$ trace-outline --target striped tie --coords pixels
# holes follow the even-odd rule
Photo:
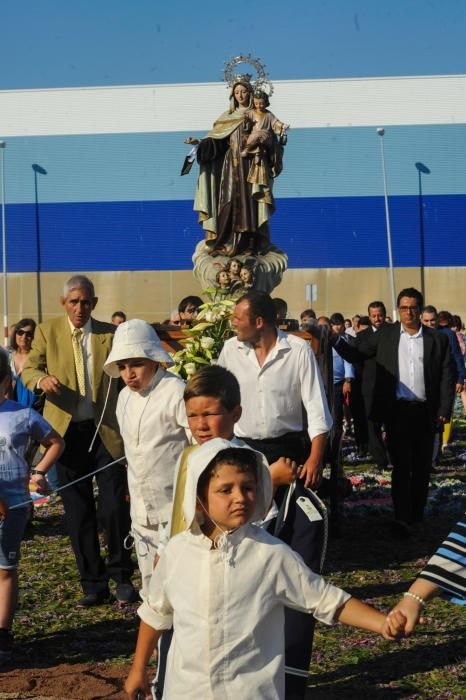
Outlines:
[[[82,341],[83,332],[81,328],[74,328],[72,336],[74,357],[79,393],[81,397],[85,397],[85,375]]]

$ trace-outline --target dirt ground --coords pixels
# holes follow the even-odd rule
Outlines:
[[[124,700],[127,695],[122,691],[124,681],[129,670],[129,666],[102,664],[95,665],[81,664],[62,664],[57,666],[40,669],[15,669],[10,671],[5,666],[0,672],[0,700],[20,700],[31,698],[38,700],[99,700],[104,698],[108,700]]]

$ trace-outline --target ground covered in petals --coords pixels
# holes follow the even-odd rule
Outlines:
[[[75,608],[80,595],[73,558],[65,531],[60,503],[56,501],[37,507],[22,550],[20,606],[15,621],[15,652],[11,663],[0,668],[0,700],[26,698],[68,700],[120,699],[125,697],[122,689],[134,646],[137,628],[136,605],[122,607],[115,603],[87,610]],[[466,507],[466,423],[457,417],[451,456],[443,460],[435,472],[424,530],[414,537],[404,540],[394,539],[390,532],[390,473],[378,474],[368,461],[359,462],[350,457],[351,444],[347,443],[345,470],[353,485],[353,492],[346,503],[342,537],[329,541],[325,573],[328,579],[362,599],[386,610],[393,605]],[[466,610],[436,599],[426,608],[425,623],[411,639],[393,644],[366,633],[339,626],[329,628],[317,625],[308,696],[316,700],[353,698],[396,699],[460,699],[466,697],[465,635]]]

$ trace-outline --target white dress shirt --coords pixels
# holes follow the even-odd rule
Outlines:
[[[424,352],[423,331],[422,324],[417,333],[410,335],[400,323],[400,340],[398,350],[398,360],[399,374],[396,393],[397,399],[403,399],[413,401],[426,401],[424,370]]]
[[[229,547],[233,554],[225,560],[219,550],[212,548],[212,542],[198,530],[187,530],[170,540],[152,575],[148,598],[138,610],[141,619],[155,629],[168,629],[174,624],[174,634],[168,655],[164,697],[178,700],[284,700],[284,606],[313,614],[319,620],[327,624],[333,624],[335,613],[351,597],[308,569],[300,557],[286,545],[255,525],[245,525],[228,536]]]
[[[239,381],[241,393],[242,416],[235,426],[235,434],[239,437],[247,437],[255,439],[275,438],[289,432],[298,432],[303,430],[303,405],[307,416],[308,432],[311,439],[330,430],[332,421],[323,387],[320,371],[309,343],[296,336],[278,331],[277,340],[261,368],[252,345],[231,337],[225,344],[217,362],[232,372]]]
[[[125,453],[128,463],[128,484],[131,500],[131,518],[133,523],[145,525],[156,525],[167,522],[170,516],[173,492],[173,476],[178,457],[187,445],[189,432],[183,398],[185,384],[179,377],[159,367],[151,383],[144,391],[135,392],[126,387],[119,394],[116,411],[116,415],[124,443]]]

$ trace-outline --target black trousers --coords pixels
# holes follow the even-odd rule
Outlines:
[[[302,700],[305,696],[306,692],[308,671],[311,658],[315,621],[312,615],[285,608],[285,700]],[[264,454],[270,464],[280,457],[290,457],[299,464],[303,464],[309,455],[310,449],[310,441],[307,433],[288,433],[280,437],[263,440],[257,440],[249,438],[240,438],[254,449]],[[279,506],[287,488],[277,491],[275,499]]]
[[[129,504],[126,471],[125,467],[119,463],[100,472],[95,476],[98,487],[97,507],[93,491],[93,477],[85,479],[61,492],[68,530],[84,593],[101,592],[107,590],[109,577],[117,583],[128,581],[133,573],[133,567],[130,552],[124,548],[123,541],[130,529]],[[95,431],[94,421],[85,421],[78,423],[71,423],[65,435],[66,448],[57,467],[58,479],[62,486],[113,461],[113,460],[98,436],[90,454],[88,450]],[[108,552],[107,564],[101,557],[98,531],[99,525],[104,530]]]
[[[387,424],[387,430],[388,448],[393,466],[392,479],[392,496],[395,514],[395,518],[408,524],[422,521],[427,498],[431,471],[434,436],[434,429],[425,402],[414,402],[399,400],[396,404],[395,414]]]

